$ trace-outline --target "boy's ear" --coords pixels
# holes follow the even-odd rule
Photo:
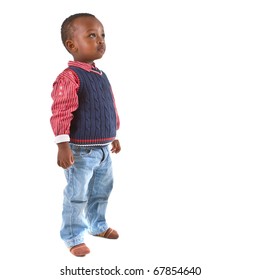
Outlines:
[[[68,51],[71,52],[75,52],[76,48],[76,47],[72,40],[67,40],[65,43],[65,45]]]

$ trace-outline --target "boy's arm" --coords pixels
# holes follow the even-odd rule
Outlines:
[[[53,103],[51,107],[52,115],[50,119],[51,124],[55,137],[55,143],[65,142],[69,142],[70,124],[73,117],[73,113],[78,107],[78,98],[77,93],[79,85],[78,77],[76,75],[73,71],[66,69],[59,75],[53,85],[53,89],[51,94],[52,100],[53,98]]]
[[[116,104],[115,99],[113,92],[112,87],[110,88],[111,90],[112,97],[113,99],[114,107],[116,115],[116,126],[117,134],[118,136],[118,131],[120,127],[120,120]],[[115,139],[112,143],[112,147],[111,152],[114,153],[119,153],[121,151],[121,147],[120,143],[118,139]]]
[[[69,145],[70,137],[69,139],[70,124],[73,117],[73,113],[78,107],[78,99],[77,92],[79,84],[78,78],[74,72],[67,69],[62,73],[57,78],[53,85],[52,95],[53,103],[51,108],[52,114],[50,121],[55,137],[55,142],[58,146],[58,157],[57,162],[59,166],[63,168],[67,168],[73,164],[74,160],[72,152]]]

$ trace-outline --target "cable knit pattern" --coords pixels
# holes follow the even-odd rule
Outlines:
[[[110,84],[105,73],[98,70],[89,72],[81,68],[69,66],[71,67],[68,67],[76,73],[80,81],[80,86],[78,91],[79,107],[73,114],[74,116],[71,123],[70,132],[70,142],[75,144],[88,145],[103,145],[112,141],[113,141],[116,135],[116,114],[113,97]]]

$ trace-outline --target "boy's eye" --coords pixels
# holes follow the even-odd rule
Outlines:
[[[96,36],[96,34],[94,33],[92,33],[88,36],[91,38],[95,38]]]

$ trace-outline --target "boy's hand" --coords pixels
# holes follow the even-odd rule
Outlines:
[[[120,152],[121,150],[121,148],[119,140],[114,140],[112,143],[112,147],[111,151],[112,153],[116,153],[116,154]]]
[[[64,142],[62,143],[58,143],[58,153],[57,162],[58,166],[62,167],[62,168],[66,169],[72,165],[74,164],[74,159],[73,154],[71,150],[68,142]]]

